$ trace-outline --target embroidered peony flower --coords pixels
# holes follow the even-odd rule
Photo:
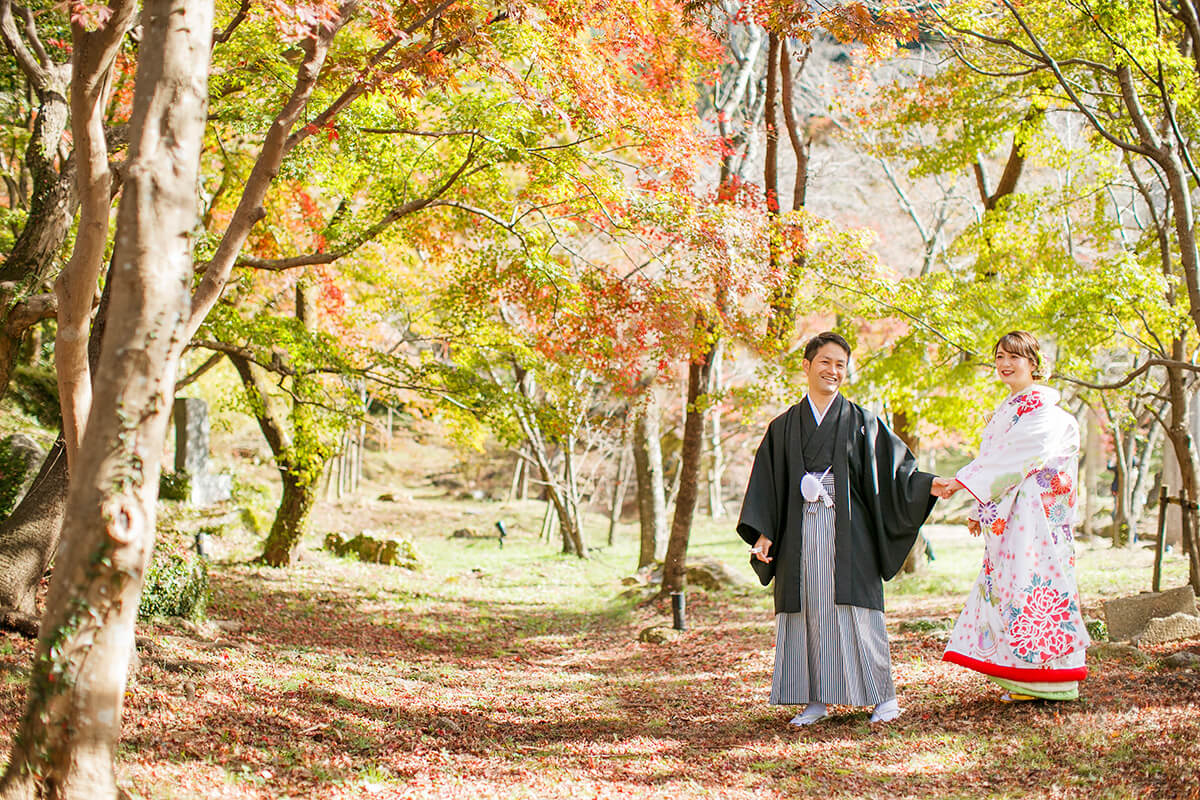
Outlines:
[[[1031,392],[1018,398],[1019,406],[1016,413],[1018,417],[1031,412],[1042,406],[1043,402],[1041,396],[1036,392]]]
[[[1050,484],[1050,488],[1058,495],[1069,494],[1072,490],[1072,484],[1070,476],[1064,472],[1055,472]]]
[[[1049,468],[1044,468],[1036,471],[1035,478],[1038,486],[1043,489],[1048,489],[1052,488],[1054,478],[1058,475],[1056,470]]]

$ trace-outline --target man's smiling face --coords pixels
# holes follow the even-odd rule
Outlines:
[[[839,390],[846,376],[849,356],[841,346],[832,342],[824,345],[818,350],[811,361],[806,359],[801,363],[808,382],[808,391],[810,396],[822,400],[831,399]]]

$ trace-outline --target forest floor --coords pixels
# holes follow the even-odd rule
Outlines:
[[[1160,656],[1183,648],[1200,654],[1200,640],[1133,655],[1091,659],[1079,702],[1002,705],[997,691],[978,675],[940,661],[948,629],[978,569],[980,544],[955,525],[929,528],[937,558],[921,573],[888,584],[887,599],[894,674],[905,714],[891,724],[871,725],[865,708],[836,708],[832,719],[802,731],[786,724],[794,710],[767,705],[774,641],[768,592],[759,588],[687,594],[688,631],[664,645],[639,642],[642,628],[670,623],[667,608],[639,606],[621,593],[636,561],[634,524],[619,525],[614,546],[598,548],[587,561],[559,554],[556,545],[538,538],[542,505],[466,500],[427,487],[396,491],[393,500],[372,499],[384,488],[376,484],[354,499],[321,503],[304,561],[286,571],[248,565],[261,542],[244,533],[228,533],[217,542],[209,623],[168,620],[139,624],[140,662],[127,693],[117,775],[133,798],[670,798],[1074,798],[1196,798],[1200,788],[1200,672],[1163,668]],[[1103,540],[1080,542],[1079,572],[1086,617],[1099,617],[1102,599],[1149,588],[1151,561],[1145,549],[1114,550]],[[427,565],[417,571],[350,561],[318,550],[324,531],[374,529],[411,537]],[[0,725],[11,732],[20,714],[33,644],[12,635],[0,639]],[[749,574],[744,549],[726,522],[701,521],[690,552],[719,558]],[[510,535],[501,549],[496,538],[450,538],[451,531],[466,527],[488,536],[502,518]],[[1181,585],[1187,565],[1168,557],[1166,585]],[[603,540],[604,519],[588,517],[592,540]]]

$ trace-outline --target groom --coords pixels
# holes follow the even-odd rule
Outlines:
[[[790,723],[803,727],[828,717],[828,704],[873,706],[871,722],[888,722],[902,713],[896,698],[883,611],[882,581],[898,572],[932,506],[949,481],[917,470],[915,460],[901,440],[872,413],[842,397],[839,390],[846,377],[852,349],[842,336],[826,331],[807,342],[802,365],[809,385],[806,397],[771,422],[757,451],[736,532],[749,544],[763,583],[775,581],[776,649],[770,704],[806,706]]]

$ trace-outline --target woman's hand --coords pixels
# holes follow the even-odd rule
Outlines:
[[[973,536],[977,537],[981,535],[981,529],[979,521],[976,519],[968,519],[967,526],[968,532]]]

